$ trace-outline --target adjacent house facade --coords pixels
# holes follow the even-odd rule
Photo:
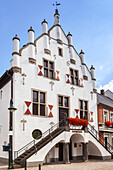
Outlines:
[[[101,91],[100,95],[98,92],[97,96],[97,100],[98,106],[97,105],[98,111],[98,119],[99,127],[99,131],[100,137],[101,135],[104,139],[104,142],[107,148],[107,142],[109,142],[111,150],[112,152],[113,150],[113,130],[112,123],[110,126],[110,122],[113,122],[113,93],[109,90],[108,89],[105,93],[104,90],[101,90]],[[108,125],[105,124],[108,122]]]
[[[95,132],[98,133],[97,106],[96,80],[94,73],[95,69],[92,64],[90,71],[85,62],[84,52],[77,53],[77,52],[72,43],[72,36],[69,32],[66,36],[60,24],[60,16],[57,9],[54,15],[55,24],[48,30],[48,24],[45,19],[42,23],[42,34],[34,40],[34,31],[31,26],[28,32],[29,42],[20,49],[19,48],[19,44],[20,40],[17,35],[13,39],[13,51],[10,69],[4,73],[4,74],[0,79],[0,106],[1,110],[0,115],[1,116],[0,123],[1,127],[0,136],[0,159],[8,159],[8,153],[3,151],[2,146],[9,144],[8,134],[11,135],[12,151],[12,158],[16,164],[24,165],[25,159],[30,164],[39,162],[44,163],[59,162],[63,162],[67,163],[71,161],[75,162],[79,160],[87,161],[90,158],[107,159],[111,159],[111,153],[103,146],[99,143],[98,136],[95,136]],[[89,131],[79,127],[74,127],[62,128],[59,123],[64,120],[65,114],[68,119],[68,117],[88,120],[90,124]],[[9,113],[8,108],[12,97],[14,106],[18,109],[13,114],[12,121],[12,130],[9,132]],[[37,134],[42,134],[40,139],[36,140]]]

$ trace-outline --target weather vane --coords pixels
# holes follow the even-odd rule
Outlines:
[[[55,5],[57,10],[57,6],[61,5],[59,2],[58,4],[56,0],[56,4],[53,4],[54,7]]]

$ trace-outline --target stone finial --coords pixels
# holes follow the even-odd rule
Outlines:
[[[45,23],[48,24],[48,22],[44,19],[41,24]]]
[[[79,54],[85,54],[82,50],[82,48]]]
[[[92,64],[90,70],[94,69],[95,70],[94,66]]]
[[[32,29],[32,25],[29,30],[28,29],[28,33],[30,31],[36,32]]]
[[[13,39],[13,40],[16,39],[20,41],[20,40],[17,35],[17,33],[14,38]]]

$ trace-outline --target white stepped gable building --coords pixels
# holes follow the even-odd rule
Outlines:
[[[13,98],[14,106],[18,109],[13,113],[12,128],[12,148],[13,160],[15,159],[14,152],[16,157],[20,156],[26,150],[20,150],[23,147],[33,140],[32,132],[38,128],[43,133],[60,121],[64,119],[64,113],[66,113],[68,117],[76,117],[88,119],[89,123],[98,131],[97,113],[97,107],[96,84],[95,86],[96,81],[94,73],[95,68],[91,65],[90,71],[85,63],[84,52],[82,51],[78,54],[73,45],[72,40],[72,36],[69,32],[67,37],[59,23],[59,15],[57,9],[54,16],[55,20],[55,24],[48,30],[48,23],[44,20],[42,23],[43,34],[34,40],[34,31],[31,26],[29,30],[28,29],[29,42],[19,50],[19,44],[20,40],[16,35],[13,39],[13,59],[11,62],[11,67],[9,71],[6,71],[0,79],[0,110],[0,123],[1,127],[0,136],[0,158],[3,159],[8,158],[8,153],[3,151],[2,145],[8,145],[9,113],[8,108],[10,104],[10,99]],[[59,161],[70,162],[68,161],[87,160],[88,158],[101,158],[99,159],[111,158],[111,154],[88,132],[83,130],[75,130],[68,129],[68,131],[64,130],[58,133],[58,135],[51,137],[51,141],[48,142],[41,148],[37,152],[36,147],[30,150],[31,155],[25,158],[29,164],[33,162],[38,162],[47,163]],[[18,159],[16,163],[23,164]],[[36,143],[42,140],[42,138],[34,142]],[[17,152],[18,150],[22,153]],[[40,146],[44,143],[42,142]]]

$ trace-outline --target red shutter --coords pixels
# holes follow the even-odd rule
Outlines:
[[[56,70],[56,80],[60,81],[60,71]]]
[[[70,74],[66,74],[66,83],[70,83]]]
[[[78,116],[79,109],[75,109],[76,114],[76,118],[80,118]]]
[[[48,117],[53,117],[52,111],[53,105],[48,105],[49,109],[50,109],[50,113],[49,113]]]
[[[39,65],[38,66],[38,74],[39,76],[43,76],[43,71],[42,70],[43,66]]]
[[[80,86],[83,87],[84,86],[83,83],[83,78],[80,78]]]
[[[31,113],[29,109],[29,107],[31,104],[31,102],[25,101],[25,103],[27,107],[27,109],[25,113],[23,114],[30,115],[31,115]]]
[[[90,120],[92,123],[93,121],[93,112],[90,112],[91,119]]]

